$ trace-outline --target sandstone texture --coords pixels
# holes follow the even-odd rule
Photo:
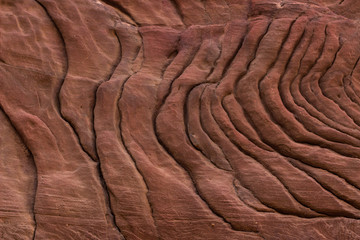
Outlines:
[[[358,0],[22,0],[0,0],[0,239],[71,240],[85,239],[104,240],[184,240],[327,239],[349,240],[360,239],[360,5]]]

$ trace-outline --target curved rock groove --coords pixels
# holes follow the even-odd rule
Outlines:
[[[360,58],[360,9],[355,1],[313,0],[186,1],[180,0],[147,1],[103,0],[13,0],[0,0],[0,7],[0,156],[0,239],[142,239],[358,239],[360,235]]]

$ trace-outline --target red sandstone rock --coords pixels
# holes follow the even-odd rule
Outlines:
[[[360,57],[359,30],[360,6],[356,0],[249,0],[190,1],[186,0],[137,1],[123,0],[0,0],[0,239],[224,239],[360,239]]]

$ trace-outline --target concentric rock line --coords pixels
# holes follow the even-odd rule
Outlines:
[[[160,1],[120,0],[0,0],[0,202],[0,239],[114,239],[141,240],[164,239],[360,239],[360,64],[359,29],[360,9],[355,0],[338,1],[334,0],[252,0],[242,1],[228,0],[206,1],[164,0]]]

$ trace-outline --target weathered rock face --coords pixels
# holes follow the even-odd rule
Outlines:
[[[360,4],[355,0],[215,0],[164,0],[160,1],[116,0],[0,0],[0,239],[150,239],[360,239]]]

